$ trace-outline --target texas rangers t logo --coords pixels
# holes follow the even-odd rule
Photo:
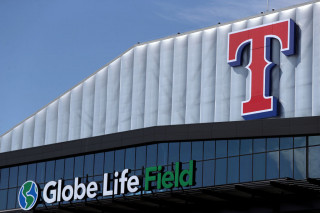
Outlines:
[[[282,53],[287,56],[294,54],[294,40],[295,24],[290,18],[289,20],[281,21],[235,32],[229,33],[228,38],[228,63],[232,66],[237,66],[241,65],[241,57],[244,47],[248,44],[250,44],[250,62],[246,68],[249,70],[250,82],[250,89],[249,100],[242,102],[241,111],[242,117],[247,120],[277,116],[277,104],[278,100],[274,96],[269,96],[270,92],[270,72],[275,64],[271,62],[271,38],[277,39],[280,43]]]

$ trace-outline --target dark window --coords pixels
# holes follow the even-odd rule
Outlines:
[[[204,144],[204,160],[209,159],[214,159],[215,157],[215,141],[205,141]]]
[[[16,187],[17,185],[18,169],[18,167],[11,167],[10,170],[9,187]]]
[[[17,193],[17,189],[15,188],[11,189],[9,189],[8,192],[8,198],[7,209],[12,209],[16,208]]]
[[[311,136],[307,137],[309,138],[309,146],[318,145],[320,145],[320,136]]]
[[[45,164],[46,166],[45,162],[40,162],[42,163],[37,163],[37,167],[36,178],[37,183],[44,183],[45,181]]]
[[[264,153],[260,153],[262,154],[254,154],[253,157],[253,180],[256,181],[260,180],[264,180],[265,178],[266,161],[266,154]]]
[[[258,139],[254,139],[253,141],[254,145],[253,143],[253,149],[254,153],[263,152],[267,151],[266,150],[266,140],[265,138],[262,138]]]
[[[154,145],[148,145],[147,148],[147,159],[146,166],[148,167],[152,166],[156,166],[157,164],[157,144],[152,144]]]
[[[240,156],[240,182],[247,182],[252,181],[252,155],[247,155],[243,156]]]
[[[0,199],[1,197],[0,202],[0,210],[4,210],[6,209],[7,199],[7,190],[0,190]]]
[[[65,159],[65,179],[73,179],[74,175],[73,173],[74,171],[74,158],[72,157],[73,158],[69,158]]]
[[[18,182],[18,186],[21,186],[27,179],[27,167],[28,169],[27,165],[22,165],[24,166],[19,166]],[[35,179],[29,179],[28,177],[28,180],[34,180],[35,182]]]
[[[276,152],[271,152],[267,153],[267,171],[266,178],[268,179],[272,179],[279,178],[279,153],[278,151]]]
[[[217,140],[216,143],[216,158],[228,157],[227,156],[227,140]]]
[[[300,137],[294,137],[294,145],[295,149],[297,147],[305,147],[306,145],[306,137],[304,136]]]
[[[180,143],[180,162],[189,162],[191,159],[191,142],[184,142]]]
[[[94,154],[89,154],[91,155],[85,155],[84,164],[84,177],[87,177],[87,175],[89,176],[93,176],[93,170],[94,166],[93,168],[94,164],[93,166],[94,162]]]
[[[168,162],[169,164],[174,163],[179,161],[179,143],[169,143],[169,162]]]
[[[94,160],[94,175],[102,175],[104,173],[103,170],[104,157],[104,153],[97,153],[96,155],[95,153]]]
[[[126,151],[125,164],[125,168],[127,168],[133,170],[135,169],[135,148],[127,148]]]
[[[298,149],[294,149],[294,178],[297,179],[305,179],[306,177],[306,148],[300,148]]]
[[[37,165],[35,164],[29,164],[27,170],[28,170],[27,175],[27,180],[34,180],[35,182],[36,178],[36,169]]]
[[[215,178],[214,171],[214,164],[215,164],[214,160],[210,160],[208,161],[204,161],[203,164],[203,186],[213,186],[214,184],[214,176]]]
[[[146,166],[146,146],[140,146],[142,147],[137,147],[136,150],[136,169],[141,169]]]
[[[108,151],[110,152],[105,152],[105,156],[104,171],[108,173],[113,173],[114,169],[114,151]]]
[[[242,155],[247,154],[251,154],[252,152],[252,139],[242,139],[240,145],[240,154]]]
[[[124,151],[126,150],[122,149],[120,150],[116,150],[115,153],[114,168],[115,171],[122,171],[124,168],[124,158],[125,154]]]
[[[46,170],[46,175],[45,179],[47,183],[48,182],[54,180],[55,163],[55,162],[56,161],[50,161],[46,162],[46,167],[45,172]]]
[[[202,160],[203,158],[203,142],[201,141],[194,141],[196,142],[192,142],[192,160]]]
[[[293,147],[293,138],[291,137],[282,137],[284,138],[280,138],[280,149],[292,149]]]
[[[77,156],[79,157],[75,157],[75,160],[74,165],[75,163],[74,172],[74,176],[77,177],[83,177],[84,175],[83,173],[84,169],[83,171],[84,163],[84,156]]]
[[[200,187],[202,186],[203,171],[202,168],[203,165],[202,164],[204,163],[200,162],[196,162],[196,166],[195,179],[195,185],[191,188]],[[188,166],[186,169],[189,169],[189,163],[185,164]]]
[[[308,159],[309,165],[309,177],[312,178],[320,178],[320,163],[319,159],[320,153],[320,146],[315,146],[317,147],[310,147],[309,150],[309,161]]]
[[[220,159],[216,160],[216,170],[215,175],[216,173],[215,184],[217,185],[226,184],[226,180],[227,166],[227,160],[225,157],[224,159]]]
[[[280,151],[280,178],[284,178],[286,177],[293,178],[293,150],[283,150],[285,151]]]
[[[8,188],[9,174],[9,169],[7,168],[3,169],[0,170],[1,172],[1,177],[0,181],[1,179],[0,184],[0,189]]]
[[[240,146],[239,140],[229,140],[228,143],[228,156],[235,156],[239,155],[239,144]]]
[[[158,144],[158,165],[166,165],[168,160],[168,143],[162,143]]]
[[[64,159],[59,159],[61,160],[56,160],[55,171],[55,180],[63,179],[64,177]]]
[[[235,183],[239,182],[239,157],[230,157],[232,158],[228,158],[228,183]]]
[[[272,151],[279,150],[279,138],[267,138],[267,151]]]

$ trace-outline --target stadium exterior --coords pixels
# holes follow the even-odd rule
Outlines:
[[[116,211],[147,212],[177,211],[200,212],[320,212],[320,18],[320,2],[315,1],[293,7],[158,40],[136,45],[85,80],[0,137],[0,212],[22,212],[29,210],[36,212],[112,212]]]

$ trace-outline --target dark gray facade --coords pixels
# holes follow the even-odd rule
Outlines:
[[[213,203],[217,206],[216,211],[227,212],[288,212],[295,205],[296,200],[306,199],[305,194],[313,197],[303,204],[302,211],[317,210],[316,206],[310,203],[316,202],[318,178],[320,178],[320,165],[317,159],[320,153],[319,117],[308,118],[275,119],[251,121],[160,127],[139,130],[66,143],[65,152],[61,152],[61,144],[22,150],[1,155],[2,159],[7,158],[7,162],[3,159],[0,171],[0,210],[22,211],[18,209],[17,195],[21,186],[26,180],[34,180],[42,190],[44,186],[48,181],[63,179],[65,184],[73,184],[74,177],[79,177],[83,182],[94,181],[102,185],[103,173],[112,173],[126,168],[131,169],[131,174],[144,177],[144,168],[152,166],[163,166],[165,170],[174,170],[174,162],[181,162],[184,169],[190,160],[196,160],[195,185],[191,187],[181,187],[170,190],[162,190],[143,191],[144,186],[142,182],[138,193],[121,196],[117,195],[104,197],[100,195],[95,199],[47,204],[40,200],[38,205],[34,211],[62,212],[67,211],[102,211],[107,212],[115,210],[120,211],[149,211],[150,204],[155,211],[176,210],[190,206],[184,211],[200,211],[202,207]],[[110,147],[111,141],[123,141],[120,146]],[[274,196],[274,200],[263,200],[268,194]],[[234,206],[230,206],[234,199],[239,199],[240,203]],[[242,129],[252,133],[247,134],[243,133]],[[312,189],[308,185],[316,184]],[[244,205],[240,202],[253,203]],[[89,148],[91,143],[97,145]],[[172,202],[176,196],[180,198]],[[258,133],[259,128],[264,131]],[[274,205],[267,203],[273,201]],[[24,155],[26,160],[22,160]],[[145,205],[145,209],[140,208]]]

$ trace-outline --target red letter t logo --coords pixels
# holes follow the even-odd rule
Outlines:
[[[274,96],[269,96],[270,90],[270,71],[274,65],[271,61],[271,38],[276,38],[280,43],[282,53],[288,56],[294,54],[294,31],[295,24],[291,19],[289,20],[276,22],[270,24],[235,32],[229,33],[228,40],[228,63],[232,66],[237,66],[241,65],[241,55],[244,47],[248,44],[250,44],[250,62],[246,68],[249,70],[250,80],[250,96],[249,100],[242,102],[242,117],[247,120],[277,116],[277,100]]]

